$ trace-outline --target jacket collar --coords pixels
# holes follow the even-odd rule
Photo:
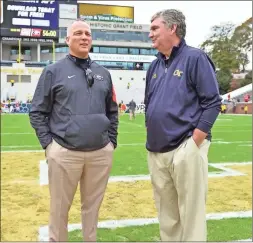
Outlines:
[[[88,58],[82,59],[74,56],[70,54],[67,54],[67,57],[75,63],[75,64],[80,65],[87,67],[90,67],[93,62],[90,57],[90,56],[89,54]]]
[[[185,40],[186,39],[182,38],[178,46],[174,46],[172,49],[171,56],[170,54],[170,59],[174,58],[176,55],[180,53],[186,44]],[[164,55],[165,54],[163,54],[160,52],[159,51],[156,55],[158,59],[162,59],[164,60],[166,59]]]

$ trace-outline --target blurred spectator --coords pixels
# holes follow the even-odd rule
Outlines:
[[[17,97],[17,90],[15,86],[14,85],[15,81],[14,83],[14,80],[10,80],[11,85],[12,86],[8,88],[7,95],[8,100],[12,101],[10,102],[15,102]]]
[[[237,112],[236,111],[236,100],[234,98],[232,101],[233,109],[233,113]]]
[[[124,114],[126,110],[127,107],[126,106],[123,102],[121,105],[122,114]]]
[[[16,111],[19,112],[20,110],[20,104],[18,100],[16,103]]]
[[[227,110],[226,104],[222,104],[221,107],[221,113],[224,114],[226,113],[226,108]]]
[[[248,114],[248,106],[246,104],[244,107],[244,113],[247,114]]]
[[[244,102],[248,102],[249,100],[249,94],[245,94],[244,97]]]
[[[129,116],[130,120],[135,119],[135,110],[137,105],[136,104],[134,100],[132,99],[129,104],[129,112],[130,118]]]
[[[143,70],[143,63],[136,63],[135,66],[135,70]]]
[[[119,114],[122,115],[123,113],[122,107],[123,103],[123,101],[122,99],[118,106],[119,110]]]

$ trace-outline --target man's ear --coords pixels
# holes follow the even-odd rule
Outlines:
[[[69,37],[66,37],[65,40],[66,44],[69,44]]]
[[[177,28],[177,25],[175,24],[173,24],[171,28],[172,33],[175,33]]]

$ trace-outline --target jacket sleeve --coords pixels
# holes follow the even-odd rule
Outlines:
[[[195,86],[199,99],[200,105],[203,111],[196,128],[206,133],[210,131],[216,119],[219,114],[221,105],[221,97],[219,93],[218,83],[215,72],[215,68],[213,63],[209,57],[203,52],[197,59],[191,73],[191,78]]]
[[[118,107],[116,99],[116,95],[111,78],[111,76],[109,73],[110,85],[110,89],[106,99],[106,115],[110,121],[110,126],[108,131],[109,135],[109,137],[115,148],[117,147],[118,126]]]
[[[146,73],[146,78],[145,91],[144,96],[145,112],[145,126],[147,127],[146,113],[148,108],[149,100],[148,93],[149,85],[150,79],[149,81],[150,77],[149,78],[150,74],[149,76],[150,70],[150,66]]]
[[[47,70],[47,68],[45,68],[42,73],[39,79],[33,98],[29,115],[31,125],[34,129],[41,145],[44,150],[51,142],[52,138],[48,124],[48,118],[50,115],[52,109],[53,101],[53,96],[51,86],[52,88],[52,77],[53,75],[51,71]]]

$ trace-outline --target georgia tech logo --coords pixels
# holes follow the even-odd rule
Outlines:
[[[176,69],[173,74],[173,76],[181,77],[183,73],[183,72],[178,69]]]
[[[152,80],[153,79],[157,78],[157,74],[155,72],[152,76]]]

